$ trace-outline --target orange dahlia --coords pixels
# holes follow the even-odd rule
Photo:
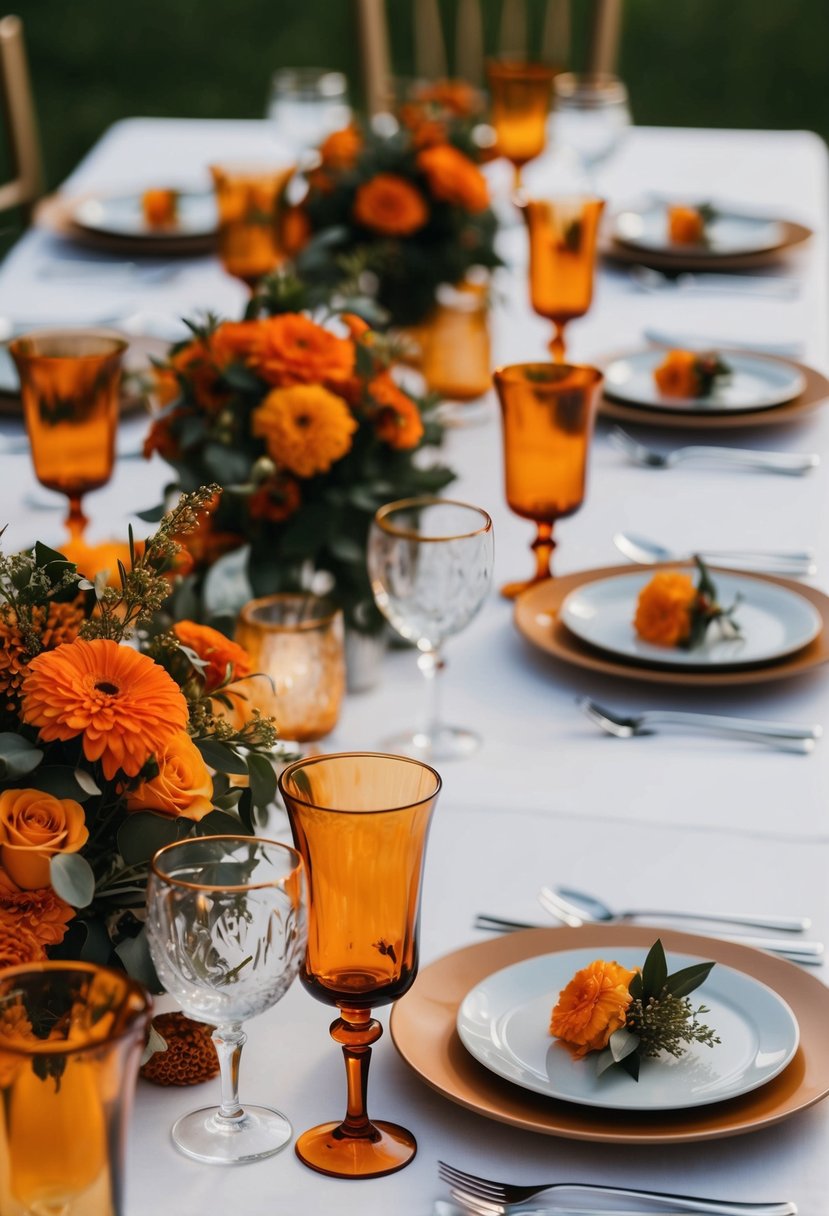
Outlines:
[[[417,166],[426,176],[430,191],[435,198],[471,212],[482,212],[489,204],[489,193],[486,180],[475,164],[450,144],[441,144],[425,148],[417,156]]]
[[[4,916],[7,923],[15,920],[22,929],[32,934],[43,947],[59,944],[65,936],[69,922],[75,917],[75,910],[67,903],[58,897],[50,886],[29,890],[18,890],[5,874],[4,880],[0,886],[0,915]]]
[[[257,322],[256,335],[248,361],[251,367],[270,384],[279,387],[301,384],[325,384],[332,388],[348,380],[354,370],[355,356],[353,344],[347,339],[337,337],[302,314],[286,313]]]
[[[423,227],[428,220],[428,208],[420,192],[407,180],[395,174],[380,173],[358,188],[354,199],[353,215],[357,223],[383,235],[408,237]]]
[[[22,714],[24,721],[38,728],[41,741],[65,741],[81,736],[84,754],[89,761],[101,761],[105,777],[111,781],[119,771],[135,777],[150,757],[161,753],[172,736],[186,727],[188,720],[187,703],[178,686],[167,673],[149,657],[107,639],[79,640],[38,656],[29,664],[22,689]]]
[[[423,436],[424,428],[420,412],[415,402],[399,388],[388,372],[383,372],[369,382],[368,391],[376,406],[374,418],[376,435],[393,449],[404,450],[415,448]]]
[[[11,608],[0,612],[0,709],[12,714],[18,711],[20,690],[27,665],[33,656],[18,627],[16,615]],[[52,602],[45,606],[35,607],[32,611],[32,622],[39,635],[40,651],[50,650],[77,637],[79,628],[84,618],[84,611],[77,602],[60,603]]]
[[[280,465],[299,477],[306,478],[325,472],[350,450],[357,423],[344,400],[318,385],[299,385],[272,391],[254,413],[252,426],[254,435],[265,439],[269,455]]]
[[[632,999],[628,986],[636,973],[616,963],[596,960],[579,971],[560,993],[558,1002],[551,1013],[550,1033],[575,1048],[574,1054],[578,1059],[591,1051],[601,1050],[606,1047],[611,1035],[625,1025],[627,1009]]]
[[[692,609],[697,597],[697,591],[690,575],[677,571],[662,571],[657,573],[639,593],[633,627],[643,640],[652,644],[675,648],[690,636],[692,624]]]
[[[243,648],[215,629],[186,619],[175,624],[173,631],[181,644],[193,650],[206,665],[201,669],[206,692],[211,692],[230,680],[237,680],[251,673],[250,657]]]

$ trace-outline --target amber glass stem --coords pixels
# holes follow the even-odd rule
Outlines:
[[[546,522],[537,522],[537,535],[531,546],[535,554],[536,560],[536,572],[533,582],[539,582],[553,577],[551,567],[551,560],[556,543],[552,536],[553,524]]]
[[[428,693],[427,707],[423,727],[423,733],[431,740],[436,737],[441,727],[441,675],[447,666],[438,648],[420,652],[418,656],[418,666],[426,681]]]
[[[342,1046],[347,1078],[347,1113],[337,1132],[342,1136],[364,1139],[380,1137],[367,1115],[367,1097],[368,1077],[371,1055],[371,1045],[382,1036],[382,1025],[372,1018],[370,1010],[358,1010],[341,1008],[341,1016],[332,1023],[330,1029],[331,1037]]]
[[[565,357],[564,323],[554,322],[554,335],[549,344],[549,348],[554,362],[564,363]]]
[[[513,164],[513,192],[517,194],[520,190],[522,185],[522,166],[519,164]]]
[[[216,1028],[211,1037],[216,1049],[220,1067],[221,1089],[221,1101],[217,1114],[220,1119],[237,1122],[244,1117],[244,1111],[239,1100],[239,1072],[242,1049],[247,1037],[238,1024]]]
[[[69,494],[69,510],[65,522],[66,527],[72,539],[78,539],[82,537],[89,521],[82,509],[82,497],[78,494]]]

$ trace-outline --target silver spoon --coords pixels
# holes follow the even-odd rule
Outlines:
[[[803,932],[811,927],[811,919],[807,917],[753,915],[741,913],[723,913],[718,915],[677,911],[634,909],[613,910],[606,903],[594,896],[576,889],[558,886],[555,890],[555,894],[586,912],[593,919],[600,921],[656,917],[731,924],[794,933]],[[550,888],[543,888],[546,893]]]
[[[758,354],[775,355],[786,358],[796,358],[803,353],[803,343],[796,341],[753,341],[680,332],[667,331],[657,327],[649,327],[644,330],[644,336],[646,340],[659,346],[686,350],[708,352],[725,348]]]
[[[614,535],[613,542],[617,549],[632,561],[643,565],[687,561],[697,554],[704,559],[747,568],[759,568],[768,572],[777,572],[790,575],[814,575],[817,569],[812,551],[719,550],[708,548],[699,548],[693,551],[672,550],[652,540],[625,531]]]
[[[613,447],[625,453],[632,462],[642,467],[657,468],[671,468],[682,462],[688,461],[729,465],[791,475],[800,475],[817,467],[821,461],[818,455],[764,451],[706,445],[684,446],[663,454],[642,443],[619,427],[614,427],[609,434],[609,441]]]
[[[720,274],[701,274],[683,273],[673,277],[649,267],[638,265],[630,269],[630,278],[637,287],[652,294],[746,295],[765,298],[794,299],[800,290],[797,281],[766,277],[762,278]]]

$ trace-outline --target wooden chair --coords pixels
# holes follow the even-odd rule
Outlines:
[[[0,84],[13,178],[0,186],[0,212],[19,207],[28,222],[34,205],[42,195],[44,187],[42,161],[34,103],[23,35],[23,27],[19,16],[9,15],[0,20]]]

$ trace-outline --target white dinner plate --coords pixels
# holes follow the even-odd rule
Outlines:
[[[168,227],[153,227],[147,224],[143,214],[141,193],[136,193],[114,196],[87,197],[79,202],[73,213],[73,222],[90,231],[120,237],[179,240],[183,237],[208,237],[216,232],[218,220],[214,195],[209,192],[193,192],[181,191],[178,198],[176,222]]]
[[[673,398],[660,394],[654,379],[654,371],[666,358],[666,349],[648,348],[614,360],[604,370],[604,394],[611,399],[659,411],[690,411],[696,413],[729,413],[769,408],[790,402],[802,394],[806,386],[805,377],[797,366],[751,354],[727,352],[720,356],[731,369],[731,375],[719,381],[710,395],[705,397]]]
[[[654,645],[642,640],[635,632],[633,623],[639,591],[652,579],[654,571],[638,570],[583,584],[569,593],[561,604],[560,619],[569,630],[582,641],[620,657],[654,666],[708,668],[733,667],[770,662],[794,653],[809,644],[821,632],[822,622],[817,609],[804,597],[788,588],[756,576],[716,571],[712,575],[720,604],[728,608],[738,596],[740,601],[734,617],[743,635],[735,639],[723,638],[715,622],[710,626],[705,644],[690,650]],[[697,573],[693,567],[685,567],[696,583]]]
[[[695,1008],[702,1004],[709,1010],[700,1019],[713,1029],[722,1042],[711,1047],[693,1043],[679,1059],[666,1056],[642,1061],[638,1083],[617,1067],[597,1077],[595,1056],[576,1061],[565,1046],[549,1035],[550,1016],[559,994],[576,972],[598,957],[613,960],[630,969],[643,966],[646,950],[611,946],[604,950],[593,948],[571,950],[529,958],[490,975],[467,994],[458,1010],[457,1031],[466,1049],[486,1068],[523,1088],[564,1101],[602,1108],[636,1111],[683,1109],[724,1101],[760,1087],[779,1074],[791,1061],[799,1044],[799,1028],[792,1010],[775,991],[744,973],[718,964],[690,999]],[[701,961],[700,957],[669,953],[669,973]]]
[[[669,241],[668,222],[668,206],[663,202],[655,201],[648,205],[625,209],[615,216],[613,229],[615,238],[630,246],[650,252],[679,252],[692,258],[696,255],[729,257],[735,255],[762,253],[779,247],[784,241],[783,226],[776,220],[729,211],[716,211],[714,217],[706,226],[706,242],[698,244],[676,244]]]

